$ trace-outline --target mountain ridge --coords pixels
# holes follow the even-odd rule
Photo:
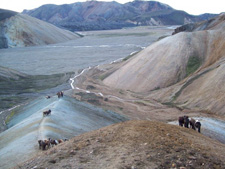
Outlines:
[[[113,1],[114,2],[90,1],[85,2],[79,2],[71,4],[58,5],[48,4],[32,10],[24,10],[23,13],[27,14],[42,20],[49,22],[58,26],[66,28],[72,31],[83,30],[90,30],[113,29],[117,29],[125,27],[139,26],[154,25],[182,25],[186,23],[195,22],[211,18],[216,14],[205,14],[197,16],[191,15],[183,11],[173,9],[173,8],[166,4],[161,3],[156,1],[136,1],[130,2],[123,4]]]

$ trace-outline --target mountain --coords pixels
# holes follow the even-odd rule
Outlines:
[[[71,4],[59,5],[48,4],[32,10],[24,10],[23,13],[37,18],[42,20],[73,31],[78,30],[90,30],[111,29],[115,29],[119,28],[135,26],[140,25],[182,25],[186,23],[195,22],[203,20],[216,16],[212,14],[208,14],[196,16],[190,15],[183,11],[176,10],[168,5],[159,2],[153,1],[136,1],[130,2],[123,4],[118,3],[114,1],[113,2],[91,1],[85,2],[79,2]]]
[[[41,45],[57,43],[66,41],[78,38],[79,36],[67,30],[64,30],[57,27],[51,24],[44,22],[40,20],[24,14],[19,14],[12,11],[11,11],[0,9],[1,18],[0,19],[0,48],[15,47],[32,46],[37,45]]]
[[[225,33],[224,29],[225,23],[225,15],[224,13],[206,22],[194,24],[195,32],[181,32],[169,37],[163,39],[153,44],[137,54],[111,73],[103,81],[105,85],[119,89],[142,93],[145,97],[155,99],[162,103],[176,106],[182,109],[187,108],[194,110],[205,111],[224,116],[225,109],[224,94],[225,88],[224,84],[225,70]]]

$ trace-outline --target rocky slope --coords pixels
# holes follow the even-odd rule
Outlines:
[[[121,4],[114,1],[113,2],[91,1],[85,2],[79,2],[71,4],[59,5],[48,4],[32,10],[24,10],[23,13],[30,15],[37,18],[54,24],[60,26],[64,27],[70,30],[87,30],[110,29],[115,29],[132,26],[143,25],[181,25],[187,23],[199,21],[210,18],[215,15],[209,14],[205,14],[197,16],[190,15],[183,11],[178,11],[167,5],[159,2],[151,1],[135,1],[124,4]]]
[[[17,47],[40,45],[50,44],[62,42],[78,38],[79,36],[69,31],[61,29],[51,24],[47,23],[35,18],[22,14],[16,14],[11,11],[0,10],[4,12],[4,17],[1,18],[0,23],[0,48]]]
[[[225,66],[224,62],[225,56],[225,47],[224,14],[221,14],[217,19],[220,23],[215,24],[214,28],[210,26],[210,30],[190,32],[191,33],[179,33],[170,37],[165,38],[148,47],[129,60],[102,81],[108,86],[125,90],[129,90],[141,93],[146,96],[144,97],[158,99],[161,103],[174,104],[183,108],[189,108],[199,110],[204,110],[218,114],[224,115],[224,92]]]
[[[36,157],[22,165],[19,165],[20,168],[47,168],[51,169],[62,168],[97,168],[102,169],[125,168],[147,168],[197,168],[223,168],[224,164],[225,146],[202,135],[193,130],[166,124],[160,122],[140,121],[128,121],[103,128],[76,137],[67,142],[53,148],[46,152],[38,154]]]

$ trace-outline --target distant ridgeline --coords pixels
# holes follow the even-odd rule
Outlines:
[[[173,9],[173,8],[168,5],[154,1],[135,1],[122,4],[115,2],[86,1],[88,2],[79,2],[71,4],[58,5],[48,4],[32,10],[24,10],[23,13],[37,18],[67,29],[72,31],[91,30],[117,29],[125,27],[129,27],[143,25],[152,25],[156,26],[161,25],[181,25],[189,23],[202,21],[217,16],[214,14],[204,14],[196,16],[187,13],[183,11]]]

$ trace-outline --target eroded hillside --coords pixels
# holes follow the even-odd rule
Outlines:
[[[218,19],[221,23],[217,23],[214,29],[200,31],[190,32],[182,32],[167,38],[161,40],[148,47],[129,60],[104,79],[103,83],[109,87],[141,93],[143,98],[152,98],[164,103],[177,106],[181,108],[188,108],[199,111],[203,110],[217,114],[224,115],[225,106],[225,98],[224,93],[225,89],[224,85],[225,73],[225,47],[224,14],[221,14]]]
[[[21,14],[12,15],[14,16],[7,17],[0,21],[0,34],[1,38],[0,39],[1,43],[0,44],[0,48],[17,47],[32,46],[39,45],[43,45],[57,43],[63,42],[74,39],[78,38],[79,36],[69,31],[61,29],[53,25],[27,15]],[[5,12],[8,13],[10,12]]]

